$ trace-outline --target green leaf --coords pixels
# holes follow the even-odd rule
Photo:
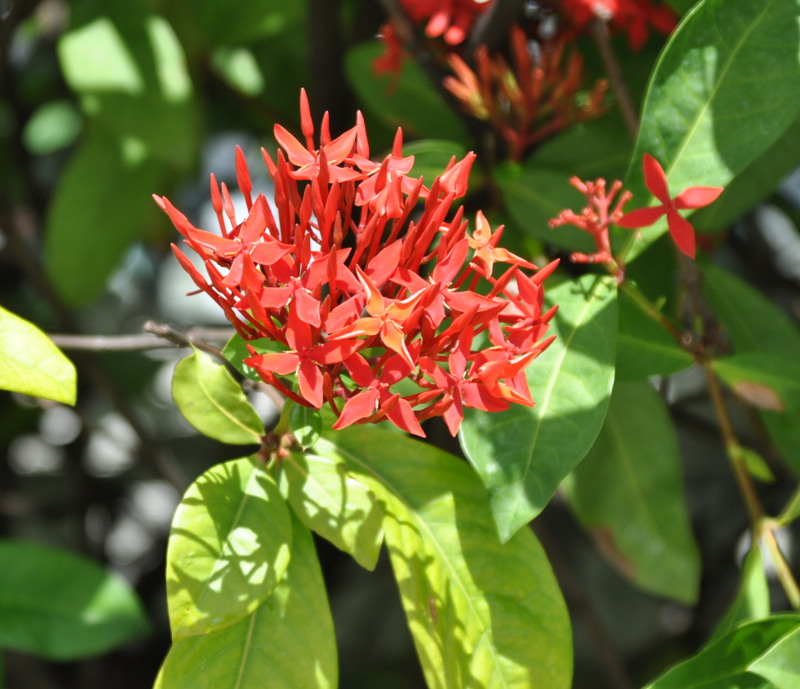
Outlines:
[[[415,61],[405,60],[402,71],[395,84],[391,75],[378,76],[374,74],[373,61],[383,53],[383,47],[374,40],[356,46],[348,51],[345,60],[346,73],[351,87],[368,110],[393,129],[401,125],[406,135],[459,142],[464,145],[470,145],[471,139],[461,120],[430,83],[422,68]]]
[[[293,435],[301,448],[306,449],[312,446],[319,438],[322,428],[322,418],[319,411],[299,404],[294,404],[290,410],[290,428]]]
[[[800,330],[782,310],[751,286],[719,266],[711,264],[702,266],[703,284],[703,294],[722,324],[737,353],[754,352],[769,352],[780,355],[793,351],[800,351]]]
[[[47,102],[38,108],[26,123],[23,132],[23,141],[27,149],[32,153],[38,155],[47,155],[63,149],[74,143],[82,127],[82,118],[76,107],[72,102],[64,100]]]
[[[171,629],[174,640],[207,633],[233,625],[254,611],[272,592],[283,576],[289,563],[292,532],[289,511],[274,481],[252,459],[238,459],[210,468],[189,487],[175,513],[167,551],[167,590]]]
[[[780,689],[797,689],[797,674],[788,684],[782,669],[797,663],[800,653],[796,652],[800,622],[800,615],[777,615],[767,619],[746,623],[707,646],[694,656],[674,667],[644,689],[729,689],[733,687],[776,687]],[[778,682],[766,685],[758,682],[759,677],[773,683],[777,677]],[[761,656],[769,659],[760,665]]]
[[[291,525],[293,533],[291,561],[284,576],[270,597],[251,613],[232,626],[210,633],[178,640],[171,648],[156,680],[155,689],[196,689],[202,686],[223,689],[335,689],[337,685],[337,664],[334,631],[322,575],[310,533],[294,518]],[[260,525],[261,533],[270,533],[271,523],[265,522]]]
[[[536,407],[531,408],[516,405],[504,412],[490,413],[467,410],[459,437],[466,456],[475,467],[489,490],[491,506],[501,539],[505,541],[543,509],[561,482],[589,450],[603,423],[613,383],[617,313],[615,281],[611,278],[587,275],[575,282],[568,282],[546,292],[547,304],[560,304],[551,326],[558,339],[526,370]]]
[[[143,232],[143,228],[157,220],[158,210],[150,195],[160,187],[163,176],[160,166],[142,155],[138,144],[132,139],[122,141],[103,126],[90,123],[79,146],[60,177],[54,196],[47,213],[44,246],[45,266],[59,293],[72,305],[83,305],[103,293],[109,275],[117,266],[130,243]]]
[[[250,444],[259,443],[264,431],[263,425],[257,413],[247,400],[242,390],[223,365],[215,363],[209,355],[198,350],[180,362],[175,369],[172,385],[172,393],[176,404],[186,419],[200,432],[210,437],[229,444]]]
[[[692,604],[697,599],[700,576],[700,558],[691,531],[684,493],[677,439],[667,411],[657,392],[646,382],[619,382],[615,384],[604,425],[596,441],[582,462],[576,467],[566,485],[570,503],[584,527],[592,531],[604,553],[623,574],[644,590]]]
[[[788,413],[800,413],[800,360],[787,352],[782,356],[770,353],[744,353],[716,360],[712,364],[715,372],[742,397],[757,407]]]
[[[72,553],[51,547],[22,542],[0,541],[0,647],[36,654],[54,660],[65,661],[106,652],[147,632],[149,624],[138,598],[127,582],[117,575],[107,572],[96,563]]]
[[[99,122],[121,142],[126,141],[135,146],[142,157],[167,163],[179,169],[189,169],[196,155],[198,127],[197,108],[192,96],[193,90],[181,44],[167,21],[163,17],[149,13],[145,1],[129,0],[124,3],[79,6],[72,12],[70,29],[61,38],[58,45],[58,55],[67,84],[80,96],[81,107],[87,115]]]
[[[712,232],[725,229],[766,198],[777,188],[781,181],[800,165],[800,118],[798,118],[776,142],[733,179],[719,198],[712,204],[696,212],[691,219],[695,229],[701,232]]]
[[[688,13],[671,38],[656,66],[649,86],[632,163],[628,186],[641,203],[650,196],[645,190],[641,162],[646,151],[664,166],[673,195],[692,185],[724,186],[780,138],[800,114],[800,89],[786,89],[785,84],[800,82],[800,64],[798,60],[798,0],[705,0]],[[662,221],[637,242],[636,252],[662,233],[667,225]]]
[[[770,613],[770,592],[760,548],[752,547],[744,559],[739,587],[735,597],[724,616],[718,625],[710,641],[712,642],[732,631],[743,623],[768,617]]]
[[[416,177],[423,177],[426,183],[430,184],[434,178],[442,174],[454,155],[457,160],[464,158],[468,152],[463,144],[447,140],[425,139],[424,140],[414,141],[403,146],[403,156],[415,156],[414,164],[410,174]]]
[[[239,373],[248,378],[257,382],[261,380],[256,370],[248,366],[244,363],[244,359],[248,358],[252,355],[248,349],[248,345],[254,349],[258,353],[262,353],[284,351],[286,348],[281,344],[269,339],[265,338],[257,340],[246,341],[237,333],[232,336],[223,349],[223,355]]]
[[[3,389],[74,405],[76,398],[76,372],[73,364],[42,331],[28,321],[0,307],[0,389]]]
[[[751,671],[769,680],[780,689],[796,689],[800,680],[800,628],[797,628],[774,644],[749,667]]]
[[[521,531],[505,544],[498,542],[483,488],[467,465],[439,449],[409,438],[389,436],[378,428],[359,427],[331,433],[316,448],[321,452],[336,451],[373,489],[385,506],[384,532],[408,621],[429,688],[438,689],[447,687],[566,688],[571,684],[572,648],[567,611],[544,552],[530,529]]]
[[[510,162],[498,165],[492,171],[492,178],[502,191],[504,200],[510,214],[521,231],[546,243],[568,249],[586,252],[594,250],[594,243],[585,232],[570,225],[552,228],[547,223],[565,209],[572,209],[578,212],[586,203],[586,197],[569,184],[570,177],[576,176],[583,180],[593,180],[602,176],[610,182],[623,176],[628,159],[630,147],[627,143],[629,137],[617,120],[604,120],[576,127],[546,142],[521,164]],[[586,156],[586,150],[592,150],[592,155]]]
[[[616,376],[618,380],[639,380],[654,375],[668,376],[689,367],[694,361],[691,355],[681,348],[670,334],[652,318],[647,315],[623,289],[619,295],[619,326],[616,357]]]
[[[291,452],[281,463],[279,482],[281,490],[299,519],[307,526],[342,550],[350,554],[362,566],[370,570],[375,568],[383,538],[382,526],[383,507],[377,500],[373,492],[354,476],[342,458],[329,445],[323,444],[324,453],[316,447],[304,453]]]

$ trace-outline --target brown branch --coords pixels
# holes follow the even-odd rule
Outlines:
[[[596,18],[591,25],[592,36],[601,58],[610,83],[618,102],[624,122],[631,136],[635,140],[638,134],[639,125],[637,112],[618,60],[611,44],[607,23],[600,18]]]

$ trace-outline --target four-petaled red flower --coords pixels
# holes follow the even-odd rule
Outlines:
[[[657,206],[637,209],[629,212],[616,221],[619,226],[632,229],[650,226],[658,220],[662,215],[666,215],[670,233],[675,243],[680,250],[691,258],[695,258],[695,239],[693,226],[677,211],[687,209],[697,209],[712,203],[724,190],[720,187],[689,187],[674,198],[670,197],[666,176],[662,167],[654,158],[645,153],[643,160],[644,177],[647,187],[661,204]]]
[[[403,157],[400,131],[391,154],[379,163],[371,161],[363,117],[357,116],[356,126],[334,139],[329,134],[327,116],[323,118],[318,145],[305,91],[301,93],[301,125],[305,144],[277,124],[274,133],[281,149],[274,158],[261,151],[274,186],[273,204],[261,193],[254,200],[249,172],[242,151],[236,151],[237,182],[247,204],[247,217],[237,218],[228,188],[211,177],[211,201],[219,220],[220,234],[196,228],[164,197],[155,198],[192,249],[204,260],[207,277],[174,245],[174,252],[195,283],[221,306],[252,353],[245,361],[266,382],[297,403],[318,409],[327,404],[338,417],[335,428],[387,419],[412,435],[424,435],[420,422],[441,415],[452,433],[457,433],[466,406],[490,411],[507,409],[511,403],[533,405],[524,368],[551,343],[545,332],[556,309],[543,310],[543,279],[554,270],[555,262],[539,270],[529,261],[497,247],[500,229],[493,232],[480,211],[471,235],[461,206],[451,214],[456,199],[465,195],[474,153],[451,163],[429,186],[412,174],[413,157]],[[279,344],[281,351],[264,351],[251,345],[264,337]],[[496,265],[503,264],[503,271],[495,277]]]

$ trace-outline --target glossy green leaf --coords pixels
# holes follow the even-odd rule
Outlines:
[[[552,323],[552,331],[558,338],[526,371],[536,406],[532,408],[515,405],[505,412],[489,413],[467,410],[459,437],[466,456],[477,470],[489,490],[491,506],[501,539],[505,541],[543,509],[562,481],[590,449],[603,423],[613,383],[617,316],[616,285],[612,278],[587,275],[575,282],[568,282],[548,291],[546,297],[548,304],[559,303],[559,309]]]
[[[176,404],[186,419],[200,432],[219,441],[231,444],[252,444],[259,443],[264,430],[260,417],[247,400],[242,390],[223,365],[215,363],[209,355],[198,350],[176,366],[172,384],[172,393]]]
[[[800,82],[800,63],[798,59],[798,5],[796,0],[704,0],[688,13],[662,53],[651,79],[644,107],[628,185],[641,204],[647,196],[641,167],[642,155],[646,152],[658,159],[666,171],[673,195],[692,185],[724,186],[778,140],[800,114],[800,90],[784,88],[786,84]],[[653,230],[645,230],[637,248],[644,246],[666,229],[661,221]]]
[[[694,358],[677,344],[674,338],[660,325],[643,311],[623,289],[619,295],[619,325],[616,356],[616,376],[618,380],[639,380],[655,375],[667,376],[678,372],[692,365]]]
[[[253,459],[239,459],[220,464],[208,470],[189,487],[175,513],[167,551],[167,590],[171,629],[174,640],[207,633],[233,625],[252,613],[272,592],[283,576],[289,563],[292,532],[289,511],[275,483]]]
[[[692,604],[699,594],[700,558],[691,530],[684,493],[679,451],[674,429],[665,405],[655,390],[646,382],[619,382],[615,385],[603,428],[590,451],[573,472],[567,484],[570,502],[581,523],[593,532],[602,550],[624,575],[646,591]]]
[[[198,132],[197,109],[192,96],[193,90],[181,44],[167,21],[158,15],[150,14],[143,0],[130,0],[124,3],[78,6],[72,14],[70,30],[63,35],[58,46],[59,58],[66,82],[80,97],[83,111],[114,134],[119,142],[126,142],[144,158],[165,162],[179,169],[188,169],[196,155],[196,140]]]
[[[750,665],[751,671],[769,680],[780,689],[796,689],[800,683],[800,626],[776,642],[763,654]]]
[[[24,542],[0,541],[0,647],[36,654],[50,659],[64,661],[106,652],[147,632],[149,625],[143,609],[135,593],[124,579],[107,571],[88,559],[60,549]]]
[[[202,686],[223,689],[336,689],[338,675],[335,638],[324,582],[310,533],[297,520],[292,519],[292,557],[285,574],[270,597],[243,619],[224,629],[179,640],[170,649],[155,684],[155,689],[196,689]],[[265,521],[260,528],[262,533],[268,534],[272,525]]]
[[[703,294],[716,315],[720,320],[736,352],[769,352],[780,355],[793,351],[800,351],[800,330],[780,308],[753,287],[731,273],[716,265],[704,265],[702,269],[703,281]]]
[[[401,73],[395,84],[391,75],[376,76],[372,64],[385,48],[373,40],[351,48],[346,55],[345,66],[350,85],[365,106],[366,111],[372,113],[392,128],[402,126],[405,134],[434,139],[442,139],[469,145],[471,140],[462,121],[431,84],[423,70],[416,62],[405,59]]]
[[[572,648],[568,616],[558,586],[542,548],[530,530],[521,531],[505,544],[499,543],[481,483],[463,462],[431,446],[406,437],[388,436],[378,428],[360,427],[329,433],[326,444],[321,440],[316,449],[327,456],[330,445],[371,486],[384,504],[386,515],[384,522],[385,537],[407,618],[428,685],[432,689],[472,687],[499,687],[525,689],[533,687],[566,688],[571,685]]]
[[[796,689],[797,674],[791,683],[780,681],[787,677],[780,669],[795,664],[800,656],[796,651],[800,621],[800,615],[777,615],[767,619],[746,623],[707,646],[694,656],[674,667],[645,688],[650,689],[730,689],[734,687],[752,687],[773,686],[779,689]],[[764,685],[758,678],[773,682],[776,677],[780,682]],[[770,659],[759,667],[759,659],[763,656]]]
[[[771,611],[769,585],[760,548],[756,547],[750,549],[743,562],[740,584],[735,597],[716,629],[712,638],[712,642],[730,632],[743,623],[768,617]]]
[[[557,217],[562,210],[571,209],[579,213],[586,202],[585,196],[569,184],[570,177],[576,176],[583,180],[593,180],[600,177],[607,179],[609,183],[623,176],[630,151],[627,133],[615,119],[604,120],[576,127],[546,142],[521,164],[509,162],[496,166],[492,171],[492,176],[502,192],[504,201],[517,227],[526,234],[552,245],[586,252],[594,250],[594,243],[586,233],[572,226],[551,228],[548,223],[550,219]],[[593,155],[585,155],[590,149]]]
[[[246,341],[238,334],[234,334],[226,344],[223,350],[223,354],[235,369],[244,376],[250,379],[258,382],[261,380],[256,371],[244,363],[244,359],[248,358],[252,355],[248,349],[248,345],[258,353],[277,352],[287,349],[279,343],[266,338],[250,341]]]
[[[88,127],[79,146],[61,176],[47,214],[44,245],[45,266],[57,290],[71,305],[85,304],[102,293],[110,274],[118,265],[130,243],[142,233],[144,227],[156,221],[159,212],[150,195],[160,186],[163,174],[159,165],[142,156],[135,141],[122,141],[102,126],[93,124]]]
[[[725,229],[773,192],[784,178],[800,165],[800,118],[798,118],[774,144],[749,165],[727,185],[722,195],[712,204],[696,212],[692,218],[692,223],[698,232],[712,232]]]
[[[319,438],[323,424],[321,415],[319,411],[296,403],[290,410],[290,427],[293,435],[298,444],[304,449],[311,447]]]
[[[281,463],[279,486],[295,513],[305,525],[353,557],[360,565],[370,570],[375,568],[383,538],[382,526],[383,507],[377,500],[373,492],[355,477],[340,456],[329,445],[320,445],[326,449],[323,455],[318,447],[303,453],[291,452]]]
[[[41,330],[28,321],[0,307],[0,389],[3,389],[74,405],[76,398],[76,370],[72,363]]]

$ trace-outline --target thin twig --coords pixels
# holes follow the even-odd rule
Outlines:
[[[618,102],[624,122],[631,136],[635,140],[638,134],[639,123],[637,113],[618,60],[611,44],[607,23],[598,17],[592,22],[591,27],[592,36],[599,53],[609,80]]]
[[[209,353],[216,353],[220,350],[210,345],[213,342],[222,343],[228,340],[235,332],[232,328],[204,328],[194,327],[184,332],[178,331],[170,326],[149,321],[144,327],[146,334],[106,335],[50,334],[50,338],[57,346],[66,351],[118,352],[135,351],[195,346],[200,349],[213,350]]]

